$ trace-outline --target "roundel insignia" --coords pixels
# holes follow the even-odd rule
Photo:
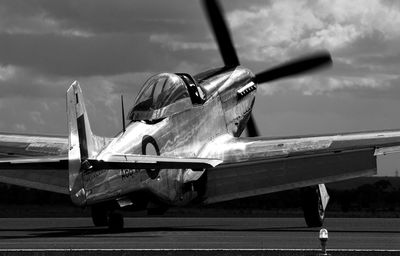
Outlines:
[[[142,137],[142,154],[145,155],[160,155],[160,151],[156,141],[155,140],[152,136],[146,135]],[[158,168],[154,169],[146,169],[147,174],[151,179],[155,179],[158,177],[160,170],[161,169]]]

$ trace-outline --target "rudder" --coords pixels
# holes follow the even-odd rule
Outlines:
[[[84,169],[85,160],[96,157],[100,150],[104,147],[106,140],[105,138],[101,138],[96,136],[92,133],[86,110],[81,89],[78,82],[74,81],[67,91],[67,114],[68,122],[69,144],[69,150],[68,154],[69,162],[69,190],[71,199],[74,204],[82,206],[86,204],[86,195],[82,175],[82,169]]]

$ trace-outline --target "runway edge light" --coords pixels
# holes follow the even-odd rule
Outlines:
[[[321,243],[321,253],[317,255],[330,255],[328,254],[327,254],[326,250],[326,246],[328,238],[328,233],[327,229],[323,228],[321,229],[320,230],[319,235],[319,239]]]

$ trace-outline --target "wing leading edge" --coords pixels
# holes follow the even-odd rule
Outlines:
[[[25,157],[29,156],[33,157],[40,156],[58,156],[62,155],[66,156],[68,152],[68,138],[65,136],[33,135],[21,134],[16,134],[0,133],[0,158],[21,157]]]
[[[210,154],[218,158],[224,159],[224,163],[208,171],[208,191],[206,203],[211,203],[264,194],[279,191],[359,177],[376,174],[376,155],[398,152],[400,143],[400,131],[383,131],[377,132],[349,133],[345,134],[302,137],[270,138],[236,138],[229,136],[223,136],[210,143],[205,150]]]

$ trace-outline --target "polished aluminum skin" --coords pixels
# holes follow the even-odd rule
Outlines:
[[[254,90],[239,97],[237,91],[251,83],[253,75],[250,71],[242,67],[236,67],[235,69],[222,73],[215,79],[210,79],[198,85],[206,94],[206,101],[202,104],[191,104],[190,108],[176,108],[176,103],[163,107],[165,109],[169,107],[175,110],[163,113],[173,113],[167,116],[161,114],[162,118],[132,121],[124,132],[120,134],[95,156],[96,152],[90,156],[101,160],[108,155],[117,152],[121,154],[149,154],[185,158],[207,156],[207,158],[215,158],[206,149],[208,144],[218,138],[228,136],[239,136],[242,132],[251,111],[256,91]],[[191,169],[167,169],[157,170],[156,176],[148,175],[148,170],[141,169],[127,170],[118,169],[112,170],[91,170],[83,172],[82,180],[75,177],[79,172],[77,164],[75,171],[70,170],[70,184],[78,183],[79,189],[71,187],[73,201],[79,205],[92,204],[141,191],[146,191],[156,196],[158,200],[169,205],[180,205],[188,203],[197,197],[197,193],[183,189],[185,183],[197,180],[205,170],[192,171]],[[70,157],[80,163],[77,149],[71,152]],[[158,110],[151,110],[148,116],[153,117]],[[146,138],[151,138],[151,143],[146,143]],[[217,158],[223,161],[223,157],[219,156]],[[73,133],[77,134],[77,130],[73,129]],[[145,116],[142,110],[140,116]],[[184,102],[191,98],[185,98]],[[72,116],[71,120],[77,117]],[[70,165],[74,167],[74,162]],[[77,143],[73,141],[69,143]]]

